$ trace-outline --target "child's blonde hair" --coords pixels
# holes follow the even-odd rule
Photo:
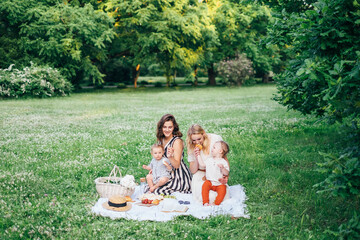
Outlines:
[[[161,148],[164,152],[164,146],[163,148],[162,144],[156,143],[152,145],[151,148],[151,153],[152,153],[154,148]]]
[[[221,148],[223,152],[223,153],[222,157],[224,158],[227,154],[229,151],[229,145],[224,141],[218,141],[215,143],[219,143],[221,144]]]

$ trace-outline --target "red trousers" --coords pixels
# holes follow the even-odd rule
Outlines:
[[[226,193],[226,185],[213,186],[211,182],[208,180],[206,180],[203,185],[202,188],[202,194],[203,204],[208,203],[209,203],[209,191],[212,190],[217,192],[217,196],[215,200],[215,205],[220,205],[224,198]]]

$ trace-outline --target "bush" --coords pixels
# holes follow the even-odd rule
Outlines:
[[[124,83],[119,83],[117,86],[117,88],[122,89],[127,88],[126,84]]]
[[[149,84],[149,82],[144,80],[143,80],[139,82],[139,85],[144,86]]]
[[[360,239],[360,215],[359,217],[358,213],[354,212],[354,214],[352,218],[347,222],[344,223],[339,226],[339,232],[332,232],[334,235],[335,236],[342,240],[343,239]]]
[[[154,86],[158,88],[162,87],[162,83],[160,82],[155,82],[155,85]]]
[[[254,75],[254,71],[253,69],[251,60],[248,59],[245,54],[238,54],[235,59],[231,59],[225,60],[217,64],[216,65],[217,70],[219,75],[223,80],[225,82],[230,85],[242,85],[247,81],[251,78],[250,77]]]
[[[47,66],[37,66],[32,63],[30,67],[26,67],[22,70],[15,69],[13,68],[14,64],[10,65],[8,69],[0,69],[0,97],[9,98],[15,98],[27,96],[38,97],[42,98],[44,97],[61,96],[65,96],[69,94],[72,90],[72,85],[62,76],[58,70]]]
[[[354,196],[360,196],[360,160],[358,154],[354,154],[354,151],[348,150],[343,154],[339,157],[334,156],[330,154],[320,153],[324,156],[325,160],[323,163],[318,163],[319,168],[316,170],[327,174],[327,178],[322,182],[314,186],[319,187],[323,189],[319,192],[327,191],[331,192],[335,196],[340,196],[344,198],[350,198]]]

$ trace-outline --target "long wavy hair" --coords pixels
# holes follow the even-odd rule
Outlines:
[[[159,122],[157,124],[157,131],[156,133],[157,141],[161,143],[162,141],[165,136],[162,129],[165,123],[166,122],[170,121],[172,122],[174,127],[173,132],[173,136],[176,136],[180,138],[184,135],[180,132],[179,127],[176,121],[174,116],[171,114],[166,114],[164,115],[163,115]]]
[[[189,153],[193,153],[194,152],[195,144],[193,144],[191,137],[194,134],[201,134],[204,138],[203,146],[203,150],[204,154],[208,155],[210,152],[210,140],[204,129],[199,125],[197,124],[193,124],[188,130],[186,139],[187,147]]]

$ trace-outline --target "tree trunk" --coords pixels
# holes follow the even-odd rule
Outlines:
[[[267,73],[265,73],[262,78],[262,83],[269,83],[269,74]]]
[[[175,69],[173,77],[173,85],[176,86],[176,72],[177,74],[176,70],[177,69]]]
[[[216,74],[214,68],[214,64],[212,63],[210,67],[208,69],[208,77],[209,85],[214,86],[216,85]]]
[[[194,80],[195,78],[194,82],[194,86],[197,86],[198,84],[198,79],[197,74],[198,70],[197,65],[195,65],[194,70]]]
[[[135,69],[135,71],[133,71],[134,86],[134,88],[137,88],[137,81],[139,77],[140,71],[140,64],[138,64]]]
[[[165,70],[166,80],[166,86],[169,87],[170,86],[171,78],[170,68],[168,65]]]

